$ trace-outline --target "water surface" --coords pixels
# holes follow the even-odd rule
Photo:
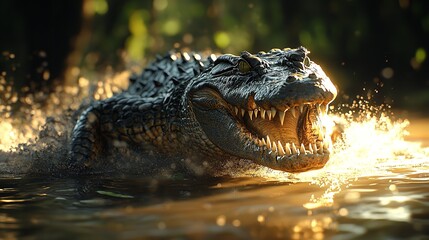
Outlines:
[[[0,179],[0,217],[1,237],[5,239],[262,239],[422,239],[429,238],[429,166],[422,166],[410,168],[392,168],[389,176],[366,176],[351,180],[333,191],[332,185],[321,186],[317,184],[303,181],[277,181],[260,178],[234,178],[156,179],[137,177],[118,178],[94,177],[86,178],[20,177]]]

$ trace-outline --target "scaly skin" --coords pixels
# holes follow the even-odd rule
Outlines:
[[[141,76],[132,78],[130,88],[125,92],[94,104],[83,113],[73,130],[70,157],[70,165],[76,173],[90,171],[92,165],[102,156],[103,149],[123,145],[138,149],[144,154],[149,152],[164,158],[189,158],[218,163],[225,160],[246,159],[271,168],[291,172],[300,172],[323,167],[329,158],[330,146],[330,137],[326,134],[323,123],[328,104],[336,97],[337,92],[333,84],[318,65],[309,60],[307,50],[301,47],[296,49],[274,49],[267,53],[263,52],[253,55],[245,51],[239,56],[227,54],[202,60],[199,55],[177,54],[160,57],[146,68]]]

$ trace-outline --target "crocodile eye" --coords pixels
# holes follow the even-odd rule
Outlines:
[[[307,57],[305,57],[303,62],[305,67],[310,67],[310,63],[311,65],[310,60],[308,57]]]
[[[238,63],[238,68],[241,73],[249,73],[247,72],[251,71],[251,67],[249,63],[248,62],[244,60],[240,60]]]

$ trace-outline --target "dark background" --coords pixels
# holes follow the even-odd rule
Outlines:
[[[311,51],[311,59],[320,64],[340,90],[338,102],[347,101],[359,94],[379,103],[387,103],[396,108],[425,112],[429,105],[429,72],[428,68],[429,34],[429,1],[397,0],[324,0],[284,1],[262,0],[243,1],[213,0],[155,0],[151,1],[135,0],[1,0],[0,5],[0,51],[1,55],[0,68],[1,76],[8,82],[13,81],[16,89],[27,86],[30,91],[51,91],[56,84],[75,84],[78,75],[88,75],[92,72],[102,72],[107,69],[118,71],[130,68],[136,64],[143,64],[157,53],[163,53],[173,48],[190,49],[197,51],[209,50],[237,54],[244,50],[255,52],[276,48],[304,46]]]

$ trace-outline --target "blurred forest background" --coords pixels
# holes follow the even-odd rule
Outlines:
[[[429,106],[429,1],[423,0],[320,0],[287,1],[261,0],[126,0],[1,0],[0,5],[0,25],[2,35],[0,39],[0,71],[3,81],[14,81],[17,88],[24,88],[28,91],[51,90],[58,84],[77,84],[78,76],[96,76],[91,73],[115,72],[145,64],[157,54],[163,54],[172,48],[233,53],[238,54],[242,51],[256,52],[276,48],[305,46],[312,52],[310,58],[322,66],[326,72],[340,89],[339,102],[346,101],[358,94],[370,96],[379,103],[390,103],[393,107],[424,112]]]

